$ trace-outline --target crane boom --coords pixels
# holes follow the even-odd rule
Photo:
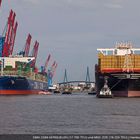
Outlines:
[[[55,75],[56,69],[58,65],[57,63],[56,63],[52,72],[52,77]]]
[[[13,32],[11,44],[10,55],[12,55],[15,42],[16,35],[18,24],[16,21],[13,31]]]
[[[5,36],[5,40],[3,48],[2,56],[5,57],[7,57],[12,54],[13,50],[13,47],[15,39],[17,27],[18,25],[16,21],[16,24],[14,24],[16,15],[13,11],[14,10],[11,10],[9,15],[7,24],[7,28]]]
[[[32,53],[32,56],[36,58],[34,59],[31,66],[34,67],[35,67],[35,65],[37,57],[39,44],[36,40],[35,43]]]
[[[8,51],[7,49],[8,53],[7,51],[9,57],[9,55],[12,55],[12,46],[13,48],[12,43],[14,35],[14,25],[16,14],[13,12],[11,20],[11,24],[10,22],[11,26],[10,24],[11,27],[9,41],[8,39],[9,43],[8,41],[9,46],[8,44]]]
[[[57,62],[56,64],[55,60],[51,67],[51,69],[49,69],[47,75],[48,81],[48,85],[49,87],[52,86],[52,79],[56,71],[57,66]]]
[[[46,70],[48,66],[48,64],[51,56],[50,53],[47,59],[44,67],[44,71],[42,72],[46,72]]]
[[[0,8],[1,6],[2,0],[0,0]]]
[[[8,18],[7,29],[5,37],[5,40],[2,54],[3,58],[4,56],[8,56],[8,51],[9,46],[8,42],[9,44],[9,40],[11,29],[11,21],[13,13],[13,11],[11,10]]]
[[[51,69],[54,69],[54,67],[56,63],[56,61],[54,61],[51,67]]]
[[[28,35],[28,38],[27,38],[24,50],[24,55],[26,58],[29,54],[30,46],[32,37],[29,33]]]
[[[54,76],[57,66],[57,64],[55,60],[53,64],[52,64],[50,72],[51,72],[52,78]]]

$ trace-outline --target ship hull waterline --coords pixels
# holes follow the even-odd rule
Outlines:
[[[49,93],[48,92],[48,86],[47,82],[38,81],[26,78],[27,77],[9,76],[1,76],[0,79],[0,95],[23,95],[40,94],[44,93],[47,94],[51,94]]]

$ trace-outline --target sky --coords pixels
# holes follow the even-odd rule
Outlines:
[[[97,48],[110,48],[115,46],[116,42],[125,42],[130,41],[135,47],[139,47],[140,43],[140,4],[140,0],[2,0],[2,6],[0,9],[0,33],[2,34],[11,8],[15,11],[17,20],[19,25],[18,27],[16,40],[15,42],[14,53],[16,53],[23,49],[28,33],[32,34],[32,44],[31,46],[32,48],[36,39],[40,43],[38,56],[37,61],[37,66],[39,67],[44,64],[49,54],[51,54],[51,59],[49,64],[49,68],[55,60],[58,64],[54,78],[54,82],[62,82],[64,78],[64,72],[66,68],[67,71],[68,80],[86,80],[86,70],[88,65],[90,72],[90,77],[91,81],[94,81],[94,67],[97,62]]]

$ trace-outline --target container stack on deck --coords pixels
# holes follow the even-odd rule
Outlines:
[[[104,55],[101,53],[99,53],[98,56],[98,65],[101,72],[102,73],[118,72],[123,72],[125,68],[125,60],[126,56],[124,54],[123,56],[119,55]],[[140,55],[134,54],[129,54],[128,58],[132,59],[131,60],[128,66],[128,68],[132,71],[136,72],[140,72]]]

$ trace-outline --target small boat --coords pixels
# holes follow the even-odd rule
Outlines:
[[[89,94],[87,95],[96,95],[96,91],[92,91],[87,93]]]
[[[54,90],[53,93],[60,93],[60,91],[58,90]]]
[[[103,88],[102,88],[100,92],[97,96],[99,98],[113,98],[113,95],[110,89],[106,83]]]
[[[63,94],[73,94],[69,91],[65,91],[63,92],[61,93]]]
[[[53,94],[49,91],[45,91],[43,90],[39,92],[39,94],[44,95],[49,95]]]
[[[71,90],[67,89],[63,89],[65,90],[61,93],[64,94],[72,94]]]

